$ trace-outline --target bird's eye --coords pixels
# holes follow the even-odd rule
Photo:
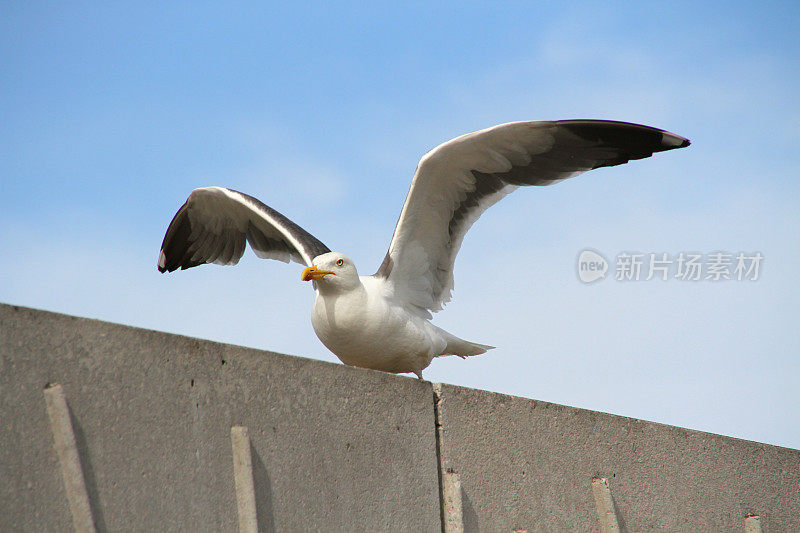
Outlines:
[[[336,261],[336,265],[340,267],[343,266],[344,262],[343,259],[339,259]]]

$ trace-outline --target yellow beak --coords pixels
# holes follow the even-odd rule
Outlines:
[[[304,268],[301,277],[302,281],[308,281],[322,279],[326,274],[335,275],[335,273],[331,271],[317,269],[316,265]]]

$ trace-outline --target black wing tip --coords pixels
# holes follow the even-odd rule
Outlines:
[[[157,266],[158,271],[163,274],[167,272],[166,261],[166,257],[163,248],[162,248],[159,253],[159,257],[158,261]]]
[[[189,253],[191,232],[192,233],[191,223],[186,213],[189,205],[189,200],[187,200],[174,216],[167,230],[160,250],[157,264],[157,268],[160,273],[170,273],[180,268],[184,269],[203,264],[203,262],[192,261],[192,253]]]
[[[171,273],[177,270],[184,270],[198,266],[207,263],[201,262],[179,262],[181,263],[172,264],[164,266],[160,265],[161,264],[157,265],[157,269],[160,273],[164,274]]]
[[[208,264],[204,261],[193,261],[185,256],[178,258],[174,258],[169,261],[158,260],[157,269],[161,274],[171,273],[177,270],[184,270],[205,264]]]
[[[662,150],[666,150],[683,148],[687,147],[691,145],[691,141],[683,137],[670,132],[661,129],[662,133],[662,140],[661,142]]]
[[[652,134],[661,134],[661,151],[687,147],[691,145],[690,140],[681,136],[659,128],[631,122],[597,119],[570,119],[554,121],[554,123],[566,127],[576,133],[580,133],[581,129],[590,130],[595,128],[595,133],[598,129],[611,128],[622,128],[631,130],[648,131]]]
[[[157,265],[157,270],[163,274],[172,272],[178,268],[178,265],[172,264],[168,264],[165,253],[162,249],[159,255],[159,259]]]

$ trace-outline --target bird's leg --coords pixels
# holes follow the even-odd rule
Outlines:
[[[416,370],[412,372],[421,380],[423,380],[422,371],[416,371]]]

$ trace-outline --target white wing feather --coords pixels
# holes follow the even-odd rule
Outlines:
[[[419,163],[384,261],[375,276],[384,278],[396,298],[403,302],[410,311],[428,318],[450,300],[453,283],[453,267],[456,255],[467,231],[486,209],[520,186],[551,184],[601,166],[611,166],[650,156],[654,152],[687,146],[688,140],[656,128],[620,122],[587,120],[548,122],[520,122],[504,124],[458,137],[439,146],[427,153]]]

